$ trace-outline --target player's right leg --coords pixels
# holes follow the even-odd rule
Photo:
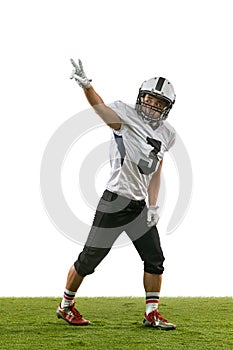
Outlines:
[[[134,210],[127,210],[127,206],[130,205],[130,199],[119,196],[116,194],[106,190],[101,198],[97,207],[93,223],[84,248],[74,265],[69,272],[67,282],[66,288],[62,302],[58,308],[57,313],[58,318],[62,318],[70,324],[77,325],[85,325],[89,324],[89,321],[83,319],[79,313],[74,307],[74,297],[84,277],[94,272],[96,268],[108,253],[117,238],[124,229],[125,225],[133,219],[135,215]]]
[[[71,325],[87,325],[91,322],[82,318],[82,317],[74,305],[74,301],[75,295],[85,276],[93,273],[95,269],[109,252],[114,242],[122,231],[122,227],[117,227],[119,220],[117,220],[117,210],[109,209],[109,203],[111,203],[112,197],[107,192],[101,199],[97,208],[92,226],[85,245],[77,260],[71,268],[70,268],[67,279],[66,287],[62,301],[57,310],[57,317],[63,319]]]
[[[61,318],[67,322],[71,325],[81,326],[90,324],[90,321],[84,319],[77,309],[75,307],[74,299],[77,291],[81,284],[85,276],[93,273],[95,269],[108,253],[110,250],[110,248],[99,248],[89,247],[85,246],[83,250],[80,254],[77,260],[74,264],[70,269],[68,274],[65,292],[61,303],[58,307],[56,313],[58,318]]]

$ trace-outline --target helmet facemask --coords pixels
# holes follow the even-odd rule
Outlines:
[[[142,118],[146,123],[152,124],[157,123],[161,121],[166,119],[171,108],[169,105],[169,101],[165,100],[165,99],[158,95],[156,96],[151,94],[141,93],[139,97],[140,100],[138,101],[136,105],[136,109]],[[156,97],[157,101],[156,105],[154,105],[150,104],[150,97],[148,99],[148,95],[149,96]]]

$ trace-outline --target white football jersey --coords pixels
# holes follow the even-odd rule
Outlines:
[[[134,200],[141,200],[147,198],[147,191],[150,180],[154,172],[158,169],[159,163],[163,157],[165,152],[169,150],[175,141],[175,129],[166,121],[162,122],[157,129],[153,129],[151,125],[145,123],[134,108],[120,101],[116,101],[108,106],[118,114],[122,121],[122,125],[121,129],[117,131],[113,130],[110,146],[110,154],[111,172],[109,181],[107,183],[107,189],[110,191]]]

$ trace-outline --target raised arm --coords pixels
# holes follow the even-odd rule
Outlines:
[[[112,109],[105,105],[103,100],[97,93],[94,89],[86,75],[83,68],[81,60],[78,60],[78,64],[71,58],[71,62],[74,67],[70,78],[75,80],[83,89],[86,97],[89,103],[94,109],[95,111],[107,125],[115,130],[120,130],[122,122],[120,118],[117,113],[115,113]]]

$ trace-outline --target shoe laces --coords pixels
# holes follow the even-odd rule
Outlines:
[[[167,322],[166,323],[168,322],[160,313],[155,310],[154,313],[154,315],[155,317],[163,322]]]
[[[72,312],[73,315],[79,318],[82,318],[82,316],[75,307],[74,305],[76,304],[71,304],[73,305],[69,306],[70,312]]]

